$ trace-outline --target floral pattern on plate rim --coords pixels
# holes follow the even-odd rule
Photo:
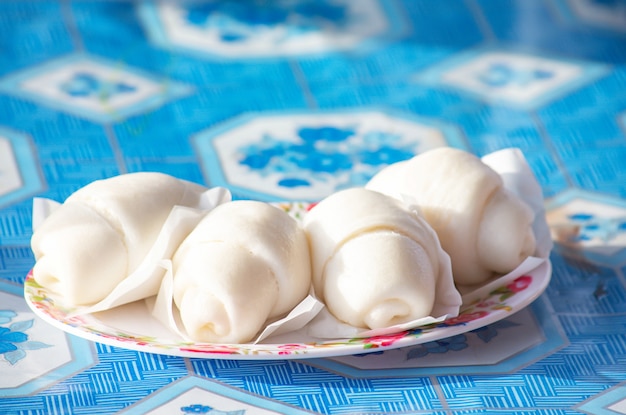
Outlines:
[[[282,344],[223,344],[182,342],[162,342],[157,337],[127,333],[105,325],[89,315],[75,314],[76,309],[60,307],[45,289],[32,278],[32,269],[25,279],[25,297],[29,306],[50,323],[65,331],[99,342],[121,347],[155,353],[196,357],[233,359],[249,357],[258,358],[271,358],[326,357],[350,354],[357,354],[396,348],[418,343],[445,338],[476,329],[506,317],[511,313],[528,304],[545,289],[550,278],[550,266],[546,278],[537,278],[532,275],[522,275],[512,282],[496,288],[483,298],[462,306],[459,315],[441,322],[386,335],[345,339],[322,340],[315,342],[304,343],[298,342]],[[301,221],[308,211],[314,207],[317,203],[303,202],[274,202],[275,206],[283,210],[296,220]],[[535,288],[535,292],[527,293],[529,288],[534,283],[539,283]],[[525,297],[518,294],[527,292]]]
[[[97,323],[84,316],[70,314],[73,310],[57,306],[46,290],[35,281],[31,271],[25,281],[25,295],[30,306],[35,308],[43,315],[74,330],[94,335],[99,341],[105,343],[109,340],[122,348],[127,345],[139,350],[143,347],[149,347],[152,352],[168,354],[167,350],[177,350],[186,355],[192,354],[201,357],[249,355],[277,356],[286,358],[290,356],[299,356],[315,350],[349,347],[353,354],[398,347],[408,339],[421,337],[428,333],[470,325],[497,312],[505,312],[507,316],[514,309],[509,303],[510,299],[528,289],[534,280],[532,275],[523,275],[512,282],[493,290],[488,296],[463,307],[458,316],[441,322],[387,335],[362,338],[342,339],[309,343],[265,344],[233,344],[177,343],[165,343],[152,336],[139,336],[114,330],[109,327],[100,327]],[[468,327],[469,331],[478,327]]]

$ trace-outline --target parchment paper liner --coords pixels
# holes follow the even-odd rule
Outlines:
[[[217,206],[231,200],[230,192],[224,188],[217,187],[208,190],[201,195],[198,206],[193,207],[174,206],[163,225],[152,247],[135,271],[134,271],[123,280],[101,301],[90,306],[79,306],[70,314],[75,315],[99,312],[132,302],[142,300],[157,294],[165,271],[159,262],[171,257],[182,241],[200,221],[204,215]],[[58,202],[42,198],[35,198],[33,202],[33,230],[57,208],[62,205]],[[63,304],[63,299],[56,297],[59,303]]]
[[[506,189],[521,197],[537,214],[533,227],[537,243],[535,255],[528,258],[513,271],[478,286],[456,286],[463,302],[457,307],[448,307],[441,315],[430,316],[403,324],[375,330],[354,327],[343,323],[334,318],[312,292],[284,318],[268,324],[252,342],[271,342],[272,337],[298,331],[311,338],[328,339],[338,339],[379,336],[403,331],[438,322],[457,315],[461,307],[485,296],[493,289],[511,282],[546,262],[553,245],[546,220],[541,188],[519,149],[512,148],[501,150],[487,155],[481,159],[502,176]],[[181,323],[177,308],[173,302],[173,281],[171,257],[182,240],[210,210],[219,204],[230,201],[230,194],[223,188],[215,188],[208,191],[201,206],[197,209],[175,206],[167,220],[157,241],[138,270],[128,277],[106,298],[94,306],[77,308],[73,314],[94,313],[134,301],[145,300],[154,317],[184,340],[189,340]],[[33,210],[33,227],[47,217],[59,203],[43,199],[35,199]]]
[[[477,286],[460,286],[456,287],[462,296],[462,303],[455,307],[445,307],[439,310],[439,314],[423,318],[402,324],[380,329],[372,330],[350,326],[337,320],[312,293],[306,298],[286,317],[267,326],[252,343],[271,342],[271,337],[295,331],[303,333],[312,338],[327,339],[335,339],[380,336],[411,329],[438,322],[457,315],[462,304],[468,304],[487,295],[493,289],[509,283],[539,266],[546,261],[552,246],[548,226],[546,222],[541,189],[521,152],[517,149],[505,149],[485,156],[482,160],[502,176],[506,188],[526,201],[536,214],[536,219],[533,228],[537,241],[536,256],[529,257],[513,271],[503,276],[495,278],[484,284]],[[172,301],[172,283],[171,272],[167,273],[154,309],[154,316],[166,324],[183,338],[187,338]],[[455,287],[448,287],[451,291]],[[167,267],[172,265],[163,264]]]

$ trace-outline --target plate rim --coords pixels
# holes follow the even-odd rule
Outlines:
[[[26,277],[24,284],[24,297],[29,308],[39,317],[48,323],[63,331],[85,339],[111,346],[149,353],[192,358],[239,360],[285,360],[322,358],[364,354],[412,346],[442,339],[475,330],[505,318],[525,308],[538,298],[546,289],[552,277],[552,265],[548,257],[537,266],[516,280],[530,275],[531,279],[527,286],[516,292],[506,291],[514,283],[509,283],[492,290],[489,295],[462,307],[460,316],[438,323],[387,335],[346,339],[322,339],[314,343],[260,343],[256,344],[184,343],[168,344],[153,342],[133,336],[120,337],[97,331],[78,323],[81,317],[73,324],[69,321],[73,318],[54,305],[54,301],[49,297],[43,296],[41,301],[35,300],[36,294],[47,294],[47,290],[35,282],[31,270]],[[478,307],[473,319],[465,321],[460,317],[471,315],[465,311],[475,308],[493,297],[508,295],[507,300],[512,299],[509,303],[503,302],[491,306],[497,308],[486,311],[482,307]],[[96,321],[100,321],[92,314],[85,314]],[[103,324],[114,332],[120,330]],[[50,311],[56,313],[64,318],[55,316]],[[449,325],[450,320],[458,324]]]

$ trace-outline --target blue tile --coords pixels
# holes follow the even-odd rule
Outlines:
[[[605,393],[599,395],[577,406],[578,409],[587,413],[597,415],[614,415],[617,413],[610,407],[616,404],[621,403],[626,399],[626,388],[623,384],[613,388]]]
[[[547,291],[555,312],[560,313],[575,313],[579,315],[624,313],[626,309],[626,290],[617,276],[615,270],[606,267],[591,265],[582,260],[568,257],[553,253],[551,258],[553,266],[553,277]],[[599,286],[603,288],[606,293],[602,296],[595,295]]]
[[[204,179],[199,166],[195,158],[190,159],[186,161],[183,159],[172,159],[168,160],[144,158],[134,158],[125,160],[128,168],[128,172],[149,171],[155,171],[171,175],[180,179],[186,180],[204,185]]]
[[[146,38],[136,16],[136,5],[132,2],[71,2],[67,7],[73,24],[77,30],[76,35],[80,46],[87,52],[99,53],[105,51],[115,53],[115,57],[119,59],[127,58],[134,54],[139,54],[138,58],[143,56],[142,50],[146,43],[141,41]],[[150,64],[155,62],[146,62]]]
[[[282,59],[255,60],[251,59],[242,59],[231,61],[225,61],[220,59],[210,60],[203,58],[198,58],[175,52],[167,52],[160,50],[153,51],[148,47],[143,58],[135,56],[125,59],[139,66],[156,68],[166,75],[178,80],[195,84],[197,89],[206,88],[215,88],[228,87],[244,89],[261,87],[272,88],[288,88],[292,85],[296,86],[298,81],[293,72],[292,63]]]
[[[562,410],[575,404],[606,389],[610,385],[583,381],[578,382],[568,381],[569,369],[564,362],[558,368],[563,373],[551,373],[550,360],[545,358],[546,369],[542,376],[525,376],[521,374],[493,376],[471,377],[439,377],[438,380],[449,408],[455,410],[469,409],[486,410],[487,413],[501,412],[502,408],[516,414],[529,408],[538,409],[551,414],[551,410]]]
[[[189,136],[197,128],[206,123],[214,122],[215,114],[208,111],[195,111],[187,105],[170,105],[155,111],[138,116],[113,126],[113,132],[120,151],[124,158],[133,160],[152,159],[168,160],[182,157],[186,158],[194,156],[189,141]]]
[[[589,191],[571,188],[545,201],[547,210],[552,225],[556,230],[560,225],[577,231],[569,235],[562,233],[554,238],[559,242],[555,245],[554,252],[562,256],[570,258],[569,262],[593,276],[597,276],[599,272],[593,264],[601,264],[608,268],[612,268],[623,265],[626,260],[626,248],[622,239],[626,233],[626,228],[623,224],[626,210],[623,199],[594,191]],[[594,295],[600,297],[602,293],[604,280],[600,278]]]
[[[163,410],[164,405],[173,411],[177,409],[189,413],[213,413],[237,415],[252,410],[266,410],[275,413],[293,414],[295,415],[308,413],[275,400],[265,399],[257,395],[248,393],[225,385],[217,381],[192,376],[181,379],[159,390],[149,398],[129,408],[130,413],[140,413],[146,413],[151,410]],[[230,411],[219,410],[226,405],[236,408],[243,408]],[[184,402],[188,402],[189,399],[193,399],[194,404],[180,405]],[[193,396],[185,399],[187,393]]]
[[[33,394],[37,391],[54,385],[57,381],[90,367],[95,361],[92,342],[73,336],[67,336],[61,331],[37,318],[23,301],[23,286],[0,280],[0,295],[3,299],[2,304],[4,315],[1,325],[4,336],[3,340],[2,363],[6,365],[3,370],[3,374],[9,377],[10,381],[2,384],[7,386],[0,389],[0,411],[4,412],[5,401],[12,398]],[[11,337],[6,336],[7,332],[16,334],[20,332],[20,339],[12,343]],[[11,358],[9,356],[11,348],[7,348],[7,344],[13,346],[13,351],[22,351]],[[24,371],[25,365],[29,370]]]
[[[56,161],[45,161],[41,163],[42,171],[48,182],[54,184],[49,186],[46,190],[36,196],[52,199],[61,202],[62,202],[74,192],[95,180],[107,178],[122,173],[115,160],[108,160],[99,160],[88,163],[71,160],[67,160],[62,162]]]
[[[472,112],[461,111],[455,115],[455,122],[463,128],[472,149],[477,155],[484,155],[503,148],[516,147],[523,152],[531,168],[542,188],[545,196],[553,195],[568,187],[566,178],[559,169],[558,160],[547,150],[546,141],[533,116],[523,112],[502,108],[485,106]]]
[[[350,356],[327,359],[316,359],[312,365],[346,376],[358,378],[402,377],[409,376],[480,375],[507,373],[514,373],[557,351],[568,343],[557,318],[550,308],[548,300],[544,295],[527,309],[505,319],[482,328],[435,342],[430,342],[398,349],[358,356]],[[493,355],[492,351],[501,352],[500,347],[507,347],[507,355]],[[520,343],[513,345],[506,341],[512,338],[520,338]],[[511,346],[498,346],[499,340]],[[450,360],[457,362],[462,361],[464,365],[458,366]]]
[[[425,1],[406,1],[398,2],[394,5],[409,23],[409,28],[395,43],[386,42],[377,48],[355,50],[349,54],[327,54],[300,58],[296,61],[300,64],[304,76],[309,82],[322,81],[351,81],[366,82],[388,80],[396,82],[409,77],[415,72],[433,64],[459,50],[479,43],[482,39],[482,35],[472,15],[463,2],[455,0],[451,2],[437,3]],[[444,27],[463,27],[463,30],[440,30]]]
[[[348,378],[310,366],[306,362],[270,361],[229,361],[205,359],[189,359],[195,374],[219,379],[226,384],[258,394],[262,396],[317,412],[326,413],[353,413],[357,412],[370,413],[387,413],[413,411],[430,411],[443,409],[434,386],[429,378],[398,378],[356,379]],[[406,394],[412,396],[410,401],[405,398]]]
[[[585,24],[579,20],[574,20],[568,17],[571,11],[566,3],[574,3],[557,0],[546,1],[538,0],[478,0],[483,13],[496,39],[514,44],[523,44],[526,48],[549,53],[553,52],[573,58],[597,60],[601,62],[614,63],[622,63],[626,61],[626,38],[620,31],[612,32],[606,30],[606,26],[601,27]],[[618,0],[615,5],[620,5]]]
[[[573,33],[572,40],[581,40],[580,46],[576,49],[581,52],[591,54],[601,60],[616,63],[623,63],[626,56],[624,49],[626,42],[626,3],[622,0],[551,0],[550,4],[555,11],[558,19],[564,21],[565,28]]]
[[[19,100],[0,96],[0,106],[6,111],[0,111],[0,125],[5,121],[12,131],[18,131],[27,134],[33,146],[34,157],[39,165],[38,169],[31,169],[29,174],[37,174],[41,176],[42,185],[33,195],[52,198],[56,200],[64,200],[69,194],[93,180],[118,174],[125,168],[119,165],[110,135],[105,128],[74,116],[57,112],[50,108]]]
[[[456,147],[463,147],[462,140],[456,127],[436,120],[372,108],[363,108],[341,111],[299,111],[261,112],[242,116],[229,122],[200,132],[193,136],[195,147],[210,185],[230,186],[236,197],[260,198],[266,200],[303,200],[316,201],[339,189],[365,184],[375,173],[388,164],[409,158],[423,150],[447,144]],[[262,129],[256,129],[257,125],[267,125]],[[324,150],[314,151],[313,147]]]
[[[77,54],[93,56],[119,68],[129,68],[155,81],[189,86],[188,93],[115,117],[90,117],[4,90],[0,97],[0,126],[27,136],[43,184],[33,192],[0,204],[0,279],[20,283],[34,262],[29,246],[32,194],[62,200],[91,181],[126,172],[159,171],[200,183],[222,184],[208,141],[203,151],[193,142],[245,117],[275,113],[382,111],[453,128],[455,145],[481,155],[509,146],[522,148],[546,195],[557,197],[570,190],[589,189],[594,193],[626,198],[626,150],[626,95],[626,26],[620,26],[622,0],[453,0],[441,3],[424,0],[374,0],[359,3],[361,13],[370,5],[379,6],[388,28],[361,39],[340,53],[331,48],[287,54],[282,49],[263,56],[225,55],[165,40],[141,14],[142,7],[153,2],[0,2],[0,83],[29,68],[41,68],[60,57]],[[99,363],[78,373],[52,379],[50,386],[21,397],[0,400],[0,412],[41,414],[71,410],[77,413],[117,413],[136,403],[138,410],[175,395],[178,386],[208,385],[235,392],[243,401],[280,402],[291,409],[322,413],[427,413],[448,414],[491,413],[507,404],[517,414],[571,415],[579,410],[598,411],[623,395],[626,322],[623,254],[604,260],[602,268],[565,260],[573,252],[558,247],[553,254],[554,275],[542,302],[542,312],[533,314],[540,324],[549,314],[554,336],[536,350],[523,352],[523,362],[512,359],[490,368],[491,374],[465,369],[465,375],[401,370],[381,376],[348,373],[311,361],[239,361],[192,359],[147,354],[95,343]],[[457,56],[495,49],[526,54],[603,69],[582,83],[572,83],[547,98],[516,106],[436,82],[425,82],[420,74],[440,75]],[[565,347],[545,348],[564,336]],[[315,1],[308,4],[319,8],[332,3]],[[502,73],[490,73],[496,83]]]
[[[468,50],[457,54],[423,71],[414,74],[415,81],[437,88],[458,91],[472,96],[491,105],[506,106],[523,110],[532,110],[538,108],[590,83],[603,76],[608,72],[610,67],[590,61],[568,59],[561,55],[548,55],[500,45]]]
[[[0,91],[62,111],[67,112],[102,123],[109,123],[159,107],[164,103],[192,93],[192,88],[188,85],[159,77],[128,65],[124,65],[93,55],[75,53],[18,71],[0,80]]]
[[[24,240],[16,241],[9,239],[12,235],[7,235],[7,239],[11,246],[0,246],[0,279],[7,280],[12,282],[21,284],[30,270],[31,270],[35,262],[34,257],[29,244],[29,240]],[[29,224],[24,226],[25,230],[21,232],[21,236],[26,236],[30,234],[28,229],[30,224],[30,215],[28,219]],[[2,217],[0,217],[0,221],[4,221],[6,217],[10,216],[12,212],[3,213]],[[5,236],[0,239],[0,245],[4,245]],[[18,221],[24,219],[19,216]],[[18,215],[22,212],[17,212]]]
[[[6,128],[0,125],[0,144],[3,153],[0,174],[3,184],[0,194],[0,206],[7,206],[13,203],[30,197],[41,190],[44,186],[39,169],[35,148],[30,137],[23,132],[16,130]]]
[[[478,155],[483,155],[505,147],[518,147],[524,152],[546,195],[554,195],[568,186],[566,178],[559,169],[559,159],[554,157],[546,148],[546,140],[533,115],[522,111],[503,107],[493,107],[478,103],[465,95],[448,91],[441,91],[417,84],[409,83],[393,83],[388,82],[366,85],[358,84],[331,88],[328,83],[312,84],[311,89],[315,100],[320,107],[328,110],[333,109],[355,108],[361,106],[369,106],[390,107],[457,126],[461,130],[468,149]]]
[[[32,199],[29,198],[19,203],[15,203],[0,210],[0,247],[16,247],[29,246],[30,242],[30,237],[32,233]],[[10,265],[17,265],[17,263]]]
[[[237,2],[224,2],[184,5],[156,3],[145,1],[138,5],[138,15],[152,43],[171,50],[212,60],[269,59],[284,57],[311,55],[368,49],[380,41],[398,37],[406,31],[407,20],[397,0],[374,0],[361,3],[357,8],[354,3],[342,1],[302,1],[295,3],[287,1],[279,1],[269,4],[251,3],[243,7]]]
[[[103,127],[70,115],[57,112],[53,109],[18,99],[0,96],[0,107],[4,111],[0,111],[0,125],[5,125],[16,131],[21,131],[28,134],[34,145],[37,160],[64,160],[87,161],[101,159],[114,158],[114,154],[111,148]],[[66,143],[72,143],[71,147]]]
[[[405,40],[387,46],[381,49],[351,54],[333,54],[295,59],[299,66],[303,77],[307,83],[323,82],[340,85],[341,82],[360,83],[380,82],[387,80],[398,82],[408,78],[417,71],[421,70],[447,57],[455,50],[444,46],[424,44]]]
[[[60,2],[45,2],[0,2],[0,51],[2,51],[2,58],[0,62],[0,77],[14,71],[67,53],[73,50],[74,45],[66,25]]]
[[[115,134],[124,157],[146,159],[153,158],[164,159],[195,156],[189,140],[191,136],[200,131],[236,117],[241,114],[289,108],[306,108],[306,102],[301,90],[296,88],[273,89],[255,88],[247,89],[243,92],[238,88],[209,88],[198,91],[192,96],[170,104],[150,113],[135,117],[123,123],[115,125]]]
[[[188,375],[183,358],[148,354],[107,346],[97,343],[89,343],[95,350],[96,364],[78,373],[64,376],[53,374],[47,379],[52,385],[29,396],[28,401],[21,397],[6,397],[0,400],[0,412],[5,413],[8,409],[18,408],[25,410],[40,407],[40,413],[44,414],[65,411],[69,408],[75,413],[83,413],[114,414],[176,380]],[[84,340],[76,338],[78,342]],[[84,351],[84,357],[88,356]]]
[[[458,0],[454,0],[442,2],[434,2],[427,0],[406,0],[401,3],[406,10],[408,19],[411,23],[411,32],[408,37],[411,43],[426,45],[447,47],[455,50],[469,47],[483,41],[484,35],[469,2]],[[454,28],[462,28],[462,30],[451,30]]]
[[[72,3],[73,12],[80,35],[85,48],[88,52],[121,62],[183,82],[195,84],[199,88],[215,85],[229,85],[238,86],[250,84],[272,84],[278,82],[293,82],[293,75],[289,63],[283,60],[261,60],[254,62],[248,61],[245,56],[238,60],[228,61],[186,54],[183,48],[172,48],[164,49],[159,45],[152,44],[146,36],[146,29],[137,18],[140,9],[139,2],[131,3],[103,2]]]
[[[626,137],[626,131],[620,123],[620,114],[626,111],[626,96],[614,92],[626,89],[626,70],[620,68],[614,70],[608,75],[594,84],[569,95],[538,112],[541,121],[564,170],[574,185],[585,189],[598,191],[621,197],[626,197],[626,188],[623,184],[626,179],[626,165],[618,161],[624,159],[623,141]],[[607,161],[606,154],[615,154]]]

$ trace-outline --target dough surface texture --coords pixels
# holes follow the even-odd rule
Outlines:
[[[437,233],[442,246],[451,257],[454,279],[458,284],[469,285],[480,284],[495,276],[510,272],[535,251],[535,238],[532,227],[535,216],[531,208],[519,198],[505,188],[501,177],[477,157],[467,152],[447,147],[441,147],[421,154],[409,160],[390,165],[372,178],[366,188],[389,195],[401,200],[410,200],[418,205],[425,219]]]
[[[439,308],[452,304],[460,305],[460,298],[452,283],[448,257],[440,246],[436,235],[427,223],[414,211],[400,201],[379,193],[361,188],[355,188],[338,192],[321,201],[305,216],[304,225],[311,249],[314,292],[326,305],[331,313],[339,320],[355,327],[375,329],[388,327],[436,314]]]
[[[122,175],[93,182],[73,193],[35,230],[31,239],[31,245],[36,261],[33,271],[33,278],[40,284],[61,297],[66,305],[92,305],[106,297],[118,284],[138,267],[152,246],[173,207],[177,205],[193,207],[197,205],[205,187],[160,173],[143,172]]]
[[[199,342],[240,343],[250,341],[267,322],[285,315],[306,297],[309,292],[311,282],[310,259],[306,237],[303,230],[295,220],[282,210],[266,203],[254,201],[234,201],[218,206],[205,217],[182,243],[173,258],[174,301],[180,312],[182,322],[189,337]]]

